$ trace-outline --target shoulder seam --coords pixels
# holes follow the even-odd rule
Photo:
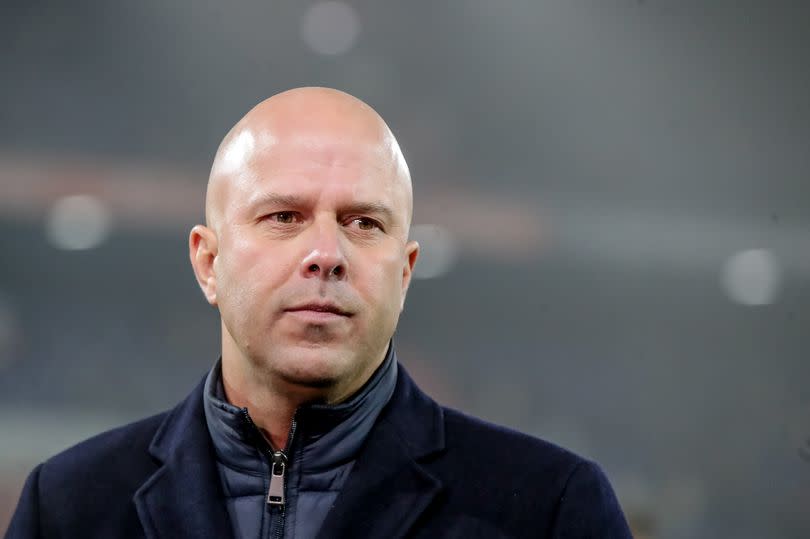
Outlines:
[[[559,516],[561,508],[566,496],[567,491],[573,477],[580,468],[589,464],[587,460],[581,457],[572,468],[567,477],[562,488],[554,510],[552,521],[551,530],[555,530],[558,524],[557,520]]]

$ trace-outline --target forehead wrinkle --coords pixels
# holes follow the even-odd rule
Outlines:
[[[370,184],[378,184],[394,206],[402,206],[407,222],[410,218],[411,205],[410,180],[406,165],[402,166],[402,160],[394,141],[386,140],[351,142],[335,140],[333,136],[326,136],[296,136],[289,140],[283,140],[267,151],[257,154],[244,166],[250,173],[243,172],[241,179],[247,184],[252,184],[259,188],[264,178],[272,185],[274,178],[297,178],[296,184],[306,191],[314,187],[319,192],[328,192],[326,186],[331,180],[325,180],[324,186],[316,186],[311,182],[316,180],[310,176],[315,171],[323,169],[339,171],[333,180],[339,185],[344,168],[349,174],[357,173]],[[356,194],[363,198],[362,192],[369,186],[364,183],[354,187]],[[269,190],[277,195],[282,195],[270,185]],[[392,215],[396,212],[389,206],[387,213]],[[284,202],[278,199],[274,202]]]
[[[283,194],[272,192],[257,192],[249,197],[245,205],[250,209],[266,206],[289,208],[298,208],[309,205],[308,197],[296,194]]]

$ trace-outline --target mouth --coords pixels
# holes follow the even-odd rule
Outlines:
[[[352,316],[352,313],[343,309],[336,304],[329,302],[311,302],[293,306],[285,309],[285,312],[290,313],[317,318],[343,317],[347,318]]]

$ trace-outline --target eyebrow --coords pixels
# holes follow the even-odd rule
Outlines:
[[[250,198],[248,205],[251,208],[256,208],[262,206],[283,206],[298,207],[305,204],[305,199],[296,195],[285,195],[274,193],[261,193]]]
[[[275,193],[262,193],[254,197],[249,201],[248,206],[253,209],[263,206],[284,207],[290,207],[295,208],[307,205],[307,199],[297,195],[287,195]],[[377,215],[381,216],[389,222],[394,222],[394,211],[388,206],[380,202],[354,202],[340,208],[340,213],[355,213]]]
[[[386,221],[391,222],[394,220],[394,215],[392,210],[384,204],[377,202],[359,202],[348,205],[346,213],[354,213],[378,215],[382,216]]]

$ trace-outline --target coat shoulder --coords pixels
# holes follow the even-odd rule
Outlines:
[[[72,497],[77,491],[89,496],[96,495],[101,496],[113,491],[129,490],[134,491],[146,475],[154,471],[156,466],[148,451],[149,445],[168,412],[163,412],[98,434],[61,452],[44,462],[39,469],[39,491],[43,497],[59,496]]]
[[[159,427],[169,412],[163,412],[106,431],[93,436],[68,448],[52,457],[44,463],[43,470],[68,470],[91,466],[95,468],[103,467],[104,463],[111,462],[115,463],[124,457],[131,457],[132,453],[140,451],[146,452],[151,441]]]
[[[581,456],[569,450],[547,440],[475,417],[450,408],[443,408],[446,430],[446,442],[448,451],[471,455],[476,460],[484,456],[494,459],[508,467],[516,467],[526,472],[538,471],[564,476],[570,475],[577,467],[589,462]]]
[[[533,530],[532,536],[547,537],[598,537],[627,539],[631,537],[622,512],[608,479],[598,464],[556,444],[522,432],[473,417],[452,409],[443,408],[445,431],[445,449],[428,467],[441,478],[447,489],[447,501],[456,517],[474,522],[476,529],[497,529],[501,534],[517,537],[527,536],[527,530]]]
[[[149,451],[150,443],[167,416],[165,412],[104,432],[75,445],[57,454],[35,468],[27,480],[8,532],[8,537],[115,536],[101,530],[119,529],[123,522],[126,529],[138,529],[138,520],[132,500],[133,495],[146,478],[158,468]]]

